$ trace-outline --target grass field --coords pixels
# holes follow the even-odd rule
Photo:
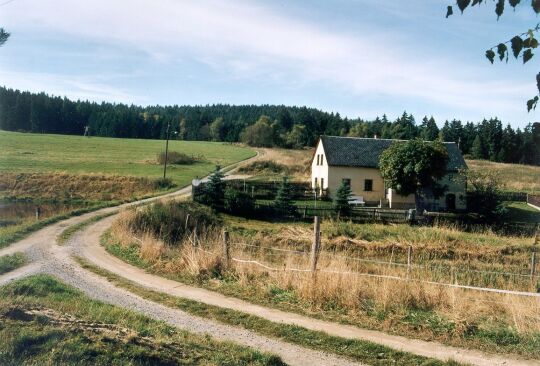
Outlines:
[[[492,162],[484,160],[467,160],[466,162],[470,170],[489,170],[494,172],[498,175],[505,190],[512,191],[534,193],[540,193],[540,166],[536,166],[515,164],[509,164]]]
[[[0,144],[2,151],[0,158],[0,173],[50,173],[87,174],[130,176],[154,179],[162,177],[164,167],[156,163],[156,156],[165,149],[165,142],[161,140],[124,139],[59,135],[50,135],[19,133],[0,131]],[[189,184],[194,177],[207,175],[217,164],[223,166],[254,156],[256,152],[247,148],[225,143],[178,141],[170,141],[169,150],[202,157],[202,160],[191,165],[169,165],[168,174],[175,184],[181,186]]]
[[[0,364],[5,365],[186,365],[284,365],[279,358],[247,348],[228,343],[215,341],[211,338],[182,331],[134,312],[92,300],[76,290],[49,276],[37,275],[10,284],[0,288]]]
[[[23,253],[14,253],[16,254],[1,256],[0,259],[0,275],[9,272],[22,266],[26,263],[27,259]]]

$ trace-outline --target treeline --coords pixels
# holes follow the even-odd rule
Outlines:
[[[167,126],[170,126],[171,138],[187,140],[205,140],[231,142],[241,141],[254,146],[274,146],[295,148],[314,145],[320,135],[328,135],[403,139],[422,138],[428,140],[440,139],[458,143],[463,153],[475,158],[502,162],[540,165],[540,123],[530,124],[523,129],[515,129],[496,118],[475,123],[456,120],[446,121],[440,129],[433,118],[426,117],[417,122],[413,116],[404,112],[402,116],[393,121],[388,120],[386,116],[372,120],[342,118],[339,114],[327,113],[313,108],[266,105],[246,105],[242,106],[220,105],[194,106],[153,106],[143,107],[132,105],[75,101],[63,98],[9,89],[1,87],[0,92],[0,130],[66,134],[83,134],[87,126],[89,135],[130,138],[162,139],[166,137]]]

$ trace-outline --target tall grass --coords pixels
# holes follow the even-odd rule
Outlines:
[[[450,344],[471,346],[494,351],[496,346],[502,350],[540,356],[540,303],[539,299],[477,292],[439,286],[412,280],[400,280],[353,275],[348,272],[359,272],[384,276],[407,277],[404,267],[361,262],[349,259],[351,252],[338,245],[328,248],[324,243],[318,266],[319,272],[315,275],[291,270],[310,268],[307,250],[311,236],[308,229],[297,227],[287,235],[282,232],[273,237],[253,236],[250,241],[239,235],[232,235],[231,253],[233,258],[254,260],[279,270],[269,270],[255,264],[233,261],[229,268],[223,267],[221,234],[216,228],[199,233],[198,240],[189,235],[172,246],[162,242],[158,236],[149,235],[134,243],[130,233],[130,223],[134,214],[127,213],[112,226],[113,245],[121,245],[116,254],[122,256],[122,247],[139,257],[147,268],[166,276],[198,284],[231,295],[292,311],[297,311],[321,317],[426,339],[436,339]],[[472,274],[458,275],[445,268],[416,270],[409,274],[411,279],[450,282],[513,286],[513,280],[502,280],[491,277],[482,278]],[[353,254],[375,254],[379,248],[373,247]],[[295,252],[271,250],[266,248],[293,250]],[[393,250],[388,246],[381,251]],[[396,259],[394,247],[392,261]],[[288,240],[292,245],[284,245]]]

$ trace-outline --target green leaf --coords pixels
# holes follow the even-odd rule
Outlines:
[[[536,75],[537,87],[539,91],[540,94],[540,73],[539,73]]]
[[[497,47],[497,52],[501,61],[505,58],[505,56],[507,53],[507,47],[504,43],[500,43]]]
[[[520,3],[520,0],[509,0],[509,4],[514,8]]]
[[[447,8],[447,12],[446,17],[447,18],[452,15],[453,15],[453,8],[452,6],[448,6]]]
[[[532,0],[531,3],[531,5],[533,9],[536,13],[540,13],[540,0]]]
[[[505,0],[498,0],[496,6],[495,11],[497,15],[497,18],[498,20],[503,13],[504,12]]]
[[[472,5],[470,6],[475,6],[475,5],[483,3],[482,2],[482,0],[473,0]]]
[[[461,12],[462,13],[469,5],[471,1],[472,0],[457,0],[457,4]]]
[[[494,63],[495,53],[492,49],[486,51],[486,57],[491,63],[492,64]]]
[[[526,48],[537,48],[538,46],[538,41],[534,36],[532,37],[526,38],[523,43],[523,46]]]
[[[527,101],[527,109],[529,113],[532,109],[536,109],[537,103],[540,97],[536,96],[534,98]]]
[[[521,37],[520,36],[516,36],[512,38],[511,43],[511,47],[514,55],[516,59],[517,59],[520,53],[523,48],[523,41]]]
[[[530,60],[533,56],[534,55],[531,50],[532,49],[527,49],[523,54],[523,62],[524,64]]]

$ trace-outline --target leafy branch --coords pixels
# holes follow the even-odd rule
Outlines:
[[[0,28],[0,46],[2,46],[7,41],[10,36],[10,33],[9,33],[2,28]]]
[[[535,28],[530,29],[526,32],[517,35],[505,42],[502,42],[497,45],[492,47],[485,52],[486,58],[493,64],[497,55],[501,63],[504,59],[508,63],[509,53],[510,48],[516,60],[521,56],[524,64],[531,60],[534,55],[533,50],[538,48],[539,43],[534,34],[540,30],[540,24],[537,24]],[[457,0],[455,4],[447,6],[446,18],[454,14],[454,6],[458,7],[462,14],[467,7],[471,7],[479,5],[483,3],[487,3],[487,0]],[[495,12],[497,16],[497,20],[502,16],[505,10],[506,1],[514,10],[521,2],[521,0],[492,0],[495,4]],[[527,110],[530,111],[536,108],[540,95],[540,72],[536,76],[538,93],[535,97],[527,101]],[[530,6],[536,14],[540,13],[540,0],[531,0]]]

